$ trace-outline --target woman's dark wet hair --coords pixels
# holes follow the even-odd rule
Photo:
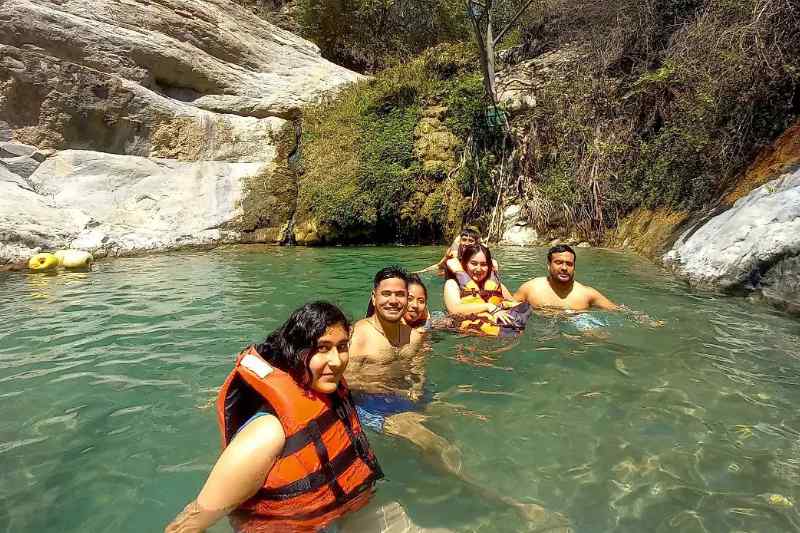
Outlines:
[[[405,269],[396,265],[391,265],[380,270],[376,273],[373,279],[373,290],[377,289],[381,282],[387,279],[397,278],[405,281],[407,287],[410,280],[409,275]],[[375,311],[371,296],[370,298],[365,316],[367,318],[373,315]]]
[[[487,275],[485,279],[489,279],[489,278],[494,270],[493,262],[490,250],[485,245],[478,243],[474,245],[466,246],[460,259],[461,265],[465,272],[468,272],[467,265],[472,257],[481,252],[484,252],[488,267]]]
[[[300,384],[305,386],[309,384],[310,371],[308,366],[311,356],[315,353],[318,341],[329,327],[340,324],[349,333],[350,326],[349,321],[341,310],[333,304],[321,301],[306,304],[292,313],[283,325],[269,335],[262,344],[256,346],[257,351],[264,359],[277,368],[288,373]]]
[[[426,301],[428,300],[428,293],[427,288],[418,274],[410,274],[408,277],[408,286],[414,285],[418,285],[422,287],[424,292]]]

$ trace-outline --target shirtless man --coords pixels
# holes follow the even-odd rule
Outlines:
[[[379,432],[406,439],[421,448],[425,456],[437,467],[457,477],[480,496],[508,505],[517,511],[524,519],[541,524],[563,525],[565,520],[561,515],[550,513],[537,504],[519,502],[508,496],[499,494],[474,480],[462,470],[462,454],[458,447],[424,426],[426,402],[423,392],[425,373],[424,357],[419,352],[426,334],[419,328],[412,328],[401,321],[407,307],[409,293],[408,274],[400,267],[387,267],[376,273],[366,318],[354,324],[349,351],[350,361],[345,374],[348,384],[353,391],[356,406],[362,425]]]
[[[458,237],[454,240],[449,248],[445,252],[445,254],[440,261],[424,269],[414,272],[414,274],[418,274],[436,270],[444,273],[448,260],[458,257],[459,250],[463,247],[473,245],[480,242],[480,235],[475,229],[467,227],[462,230]]]
[[[355,389],[368,393],[382,393],[387,392],[400,396],[407,395],[415,399],[421,396],[421,379],[411,382],[412,390],[405,390],[409,385],[408,365],[415,359],[425,337],[421,330],[409,327],[402,321],[408,302],[408,274],[402,268],[391,266],[380,270],[375,276],[366,318],[359,321],[354,325],[350,343],[350,364],[347,370],[347,379]]]
[[[544,308],[551,308],[580,311],[595,307],[607,310],[618,310],[619,307],[594,288],[579,283],[574,280],[576,253],[569,245],[559,245],[551,248],[548,253],[548,276],[536,278],[523,284],[514,295],[515,300],[530,303],[533,307]]]

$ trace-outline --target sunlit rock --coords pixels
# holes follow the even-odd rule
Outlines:
[[[761,291],[770,300],[792,307],[800,305],[800,260],[800,168],[763,185],[737,201],[730,209],[714,217],[698,228],[694,227],[685,232],[662,259],[694,284],[716,286],[726,290],[748,289]]]

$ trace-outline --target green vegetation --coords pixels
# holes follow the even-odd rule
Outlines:
[[[800,11],[795,3],[761,0],[674,0],[659,2],[558,2],[537,20],[528,22],[524,42],[541,50],[568,47],[579,55],[572,71],[549,80],[536,97],[540,106],[516,122],[525,127],[529,141],[521,166],[532,218],[542,227],[573,224],[587,236],[597,238],[622,215],[640,206],[699,209],[718,198],[758,149],[776,138],[800,112],[800,26],[797,22]],[[579,19],[570,18],[570,13],[582,13]]]
[[[499,70],[514,71],[515,64],[553,52],[565,59],[554,66],[534,71],[534,79],[525,79],[537,104],[511,117],[511,136],[507,137],[487,120],[479,68],[462,0],[240,0],[244,3],[285,7],[292,3],[302,34],[318,44],[327,58],[357,70],[377,72],[375,77],[306,112],[304,123],[304,169],[299,210],[333,230],[333,239],[420,242],[442,239],[465,221],[486,228],[500,194],[524,205],[525,211],[540,230],[563,235],[574,230],[595,242],[625,214],[639,207],[698,210],[710,205],[726,191],[760,148],[774,140],[800,113],[800,6],[786,0],[546,0],[534,3],[500,45]],[[454,163],[435,171],[420,147],[420,135],[431,135],[429,146],[442,125],[460,141]],[[524,1],[508,0],[497,14],[496,27],[501,27]],[[447,108],[442,117],[428,117],[436,106]]]
[[[303,218],[312,218],[330,230],[330,238],[340,241],[401,242],[436,242],[458,229],[467,210],[479,216],[482,211],[469,200],[480,194],[492,194],[487,162],[477,165],[470,162],[426,166],[426,154],[420,151],[420,137],[455,134],[470,150],[484,150],[493,143],[492,133],[484,127],[481,80],[471,69],[475,60],[471,47],[460,45],[442,45],[429,50],[410,62],[385,70],[374,78],[347,88],[333,99],[305,111],[303,125],[303,175],[301,180],[299,209]],[[429,133],[421,132],[419,126],[424,119],[429,126]],[[440,116],[432,118],[431,109]]]
[[[300,22],[305,36],[319,45],[325,58],[358,71],[375,71],[412,56],[440,43],[462,41],[469,36],[463,0],[298,0],[298,6]]]

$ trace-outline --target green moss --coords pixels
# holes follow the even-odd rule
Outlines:
[[[441,46],[426,52],[410,62],[388,69],[372,79],[347,88],[334,99],[306,110],[304,122],[303,174],[301,184],[299,211],[304,219],[313,219],[321,226],[333,228],[334,239],[340,242],[367,240],[371,242],[390,242],[398,240],[411,243],[440,241],[455,226],[460,225],[465,214],[461,194],[471,194],[476,186],[485,192],[490,186],[488,157],[479,165],[481,171],[465,179],[463,169],[449,179],[442,171],[425,171],[415,152],[415,133],[426,109],[437,109],[448,106],[440,120],[462,140],[487,137],[480,132],[482,111],[480,77],[470,70],[470,47],[462,45],[450,47]],[[452,187],[455,181],[471,182],[463,187]]]

